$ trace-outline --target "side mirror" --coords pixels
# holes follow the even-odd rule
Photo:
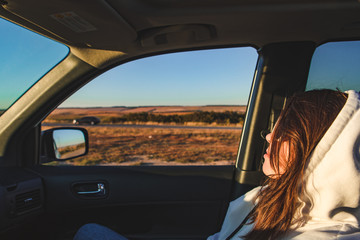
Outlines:
[[[88,152],[88,134],[86,129],[82,128],[54,128],[42,132],[41,139],[41,163],[45,163],[53,161],[63,161],[82,156],[86,155]]]

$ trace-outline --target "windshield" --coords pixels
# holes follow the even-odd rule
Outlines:
[[[12,23],[0,18],[0,30],[1,34],[0,43],[0,60],[1,64],[0,71],[0,115],[4,112],[26,91],[46,73],[67,55],[69,51],[68,47],[52,40],[44,37]]]

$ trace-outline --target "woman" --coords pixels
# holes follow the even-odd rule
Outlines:
[[[343,237],[347,239],[360,239],[359,227],[360,213],[360,118],[360,96],[354,91],[350,91],[345,94],[338,91],[326,90],[315,90],[296,95],[289,99],[276,124],[273,132],[266,136],[269,146],[264,156],[263,172],[269,177],[262,187],[258,187],[230,203],[221,231],[209,237],[208,240],[240,239],[337,239]],[[102,232],[101,236],[113,236],[109,239],[125,239],[110,230],[98,225],[90,224],[81,228],[74,239],[108,239],[106,238],[87,238],[95,232]]]
[[[359,227],[360,213],[360,155],[359,151],[360,139],[360,96],[354,91],[349,91],[345,94],[337,91],[325,90],[315,90],[296,95],[288,101],[277,122],[272,133],[266,136],[269,146],[264,156],[263,172],[269,177],[265,182],[263,187],[256,188],[230,204],[224,223],[220,232],[208,238],[208,240],[227,239],[278,239],[360,239]],[[237,229],[238,224],[242,221],[247,223]]]

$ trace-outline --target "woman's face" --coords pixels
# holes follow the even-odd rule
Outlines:
[[[282,142],[281,145],[279,155],[279,172],[277,172],[277,169],[273,169],[271,166],[270,161],[271,144],[273,136],[272,137],[273,133],[272,132],[266,135],[266,140],[269,144],[269,145],[263,157],[264,157],[264,162],[262,168],[264,174],[269,177],[273,178],[284,173],[286,168],[287,163],[289,160],[289,142],[287,141]]]

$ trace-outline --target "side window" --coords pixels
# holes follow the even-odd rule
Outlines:
[[[257,59],[257,53],[255,49],[248,47],[239,48],[193,51],[161,55],[138,60],[121,65],[99,76],[68,99],[43,121],[42,130],[56,127],[80,125],[88,130],[90,146],[89,153],[85,156],[63,162],[52,162],[46,164],[95,165],[223,165],[235,164],[240,136]]]
[[[322,45],[317,48],[313,56],[310,69],[306,90],[326,88],[333,89],[338,89],[343,91],[351,89],[359,91],[360,89],[360,41],[348,41],[344,42],[330,42]]]

